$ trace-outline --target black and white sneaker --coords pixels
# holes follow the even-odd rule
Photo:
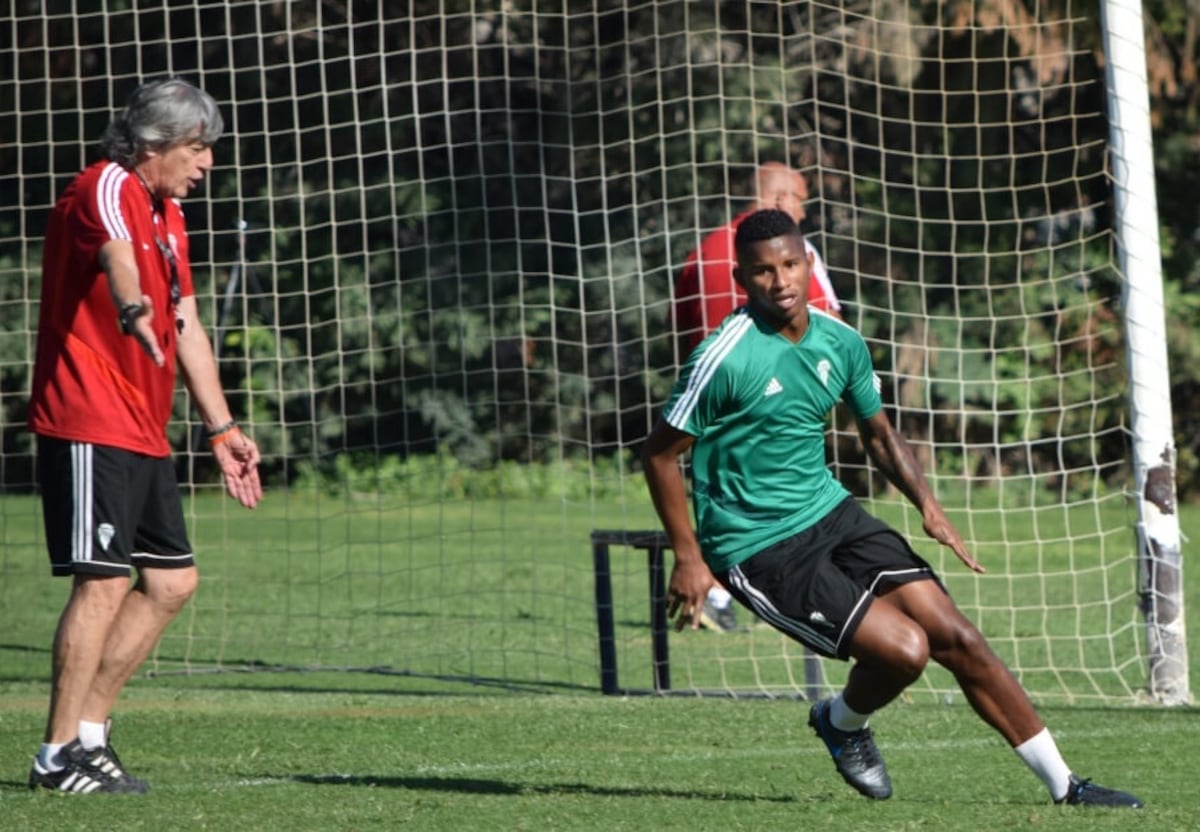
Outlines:
[[[1081,779],[1072,773],[1070,778],[1067,796],[1054,802],[1064,805],[1085,805],[1111,807],[1143,808],[1144,804],[1142,800],[1128,793],[1099,786],[1086,779]]]
[[[830,700],[823,700],[814,704],[810,710],[809,724],[825,744],[838,771],[846,782],[866,797],[881,800],[889,798],[892,793],[892,786],[885,765],[874,741],[870,727],[848,733],[835,728],[829,721]]]
[[[710,601],[706,601],[701,612],[700,623],[703,629],[720,632],[733,632],[739,630],[736,613],[733,603],[719,609]]]
[[[145,794],[149,789],[148,784],[128,774],[110,747],[87,750],[75,739],[61,750],[61,756],[65,763],[62,769],[55,771],[46,770],[35,757],[30,771],[29,786],[32,790],[40,788],[58,792],[84,794],[95,793],[130,794]]]

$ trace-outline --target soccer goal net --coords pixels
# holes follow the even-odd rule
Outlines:
[[[225,499],[184,394],[171,429],[203,580],[199,593],[163,638],[147,670],[161,673],[270,668],[368,669],[430,680],[588,692],[600,687],[593,529],[657,530],[636,455],[683,361],[671,325],[676,276],[703,236],[749,205],[755,167],[774,160],[803,171],[810,191],[804,228],[826,263],[846,321],[864,332],[882,378],[886,404],[987,574],[974,575],[923,535],[919,516],[868,467],[846,414],[835,413],[828,431],[829,463],[855,494],[906,534],[1035,697],[1069,701],[1133,701],[1149,684],[1130,440],[1120,264],[1114,239],[1102,38],[1093,3],[678,0],[413,0],[409,3],[13,2],[0,14],[6,80],[0,86],[0,411],[3,429],[0,576],[4,664],[41,674],[59,605],[47,567],[24,410],[34,353],[43,226],[58,192],[94,157],[98,136],[138,82],[171,73],[199,83],[219,101],[227,127],[205,188],[185,202],[198,295],[235,413],[263,448],[267,499],[251,514]],[[739,631],[669,633],[671,691],[786,697],[805,693],[805,651],[742,614]],[[615,545],[610,552],[608,610],[621,690],[655,690],[646,550]],[[953,696],[954,680],[931,668],[913,695]],[[824,662],[821,685],[837,684],[845,666]]]

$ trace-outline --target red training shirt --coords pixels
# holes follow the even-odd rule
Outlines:
[[[702,240],[700,248],[689,255],[682,269],[676,285],[675,302],[675,330],[679,339],[680,360],[685,359],[704,337],[713,331],[730,312],[747,302],[747,296],[733,276],[736,259],[734,242],[737,227],[753,211],[747,211],[737,216],[728,224],[712,232]],[[805,238],[806,251],[813,256],[807,304],[818,309],[840,311],[841,307],[829,278],[824,262],[817,251]]]
[[[166,200],[156,213],[149,192],[136,175],[112,161],[99,161],[81,172],[60,196],[48,220],[45,241],[37,348],[28,419],[29,429],[39,435],[120,448],[155,457],[170,456],[166,433],[175,390],[176,314],[170,303],[171,269],[155,238],[169,245],[175,256],[181,297],[194,294],[183,212],[177,200]],[[97,261],[100,248],[111,240],[129,240],[133,245],[142,293],[151,297],[154,313],[152,324],[165,358],[165,366],[159,369],[134,338],[121,333],[107,278]]]

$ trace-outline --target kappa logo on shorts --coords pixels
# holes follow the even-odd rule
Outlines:
[[[107,551],[111,542],[115,535],[115,530],[114,526],[108,523],[101,523],[97,528],[96,535],[102,549]]]

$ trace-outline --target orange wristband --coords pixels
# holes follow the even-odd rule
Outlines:
[[[220,444],[228,441],[236,434],[240,433],[237,427],[235,426],[221,432],[214,436],[210,437],[210,446],[214,447]]]

